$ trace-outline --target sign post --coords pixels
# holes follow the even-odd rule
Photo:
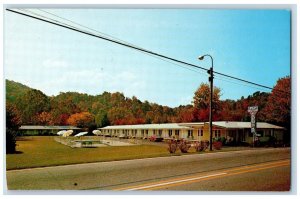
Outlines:
[[[253,135],[253,146],[254,148],[254,144],[256,139],[256,123],[255,116],[258,111],[258,106],[249,106],[248,109],[249,114],[250,112],[251,118],[251,132]]]

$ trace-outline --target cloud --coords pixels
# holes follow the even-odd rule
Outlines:
[[[184,105],[188,104],[192,104],[193,98],[193,96],[191,95],[187,95],[189,96],[184,96],[180,98],[179,103],[180,104],[184,104]]]
[[[115,74],[104,72],[98,69],[90,70],[70,70],[66,72],[64,71],[63,75],[52,78],[39,78],[40,82],[35,81],[33,86],[43,91],[48,95],[56,95],[60,92],[74,91],[78,92],[91,94],[93,95],[100,94],[105,91],[112,92],[117,92],[115,91],[123,92],[127,96],[137,95],[143,91],[146,84],[138,75],[132,72],[128,71],[122,71],[119,73]]]
[[[69,67],[69,63],[66,60],[62,59],[47,59],[43,61],[42,64],[45,68],[50,69],[60,69],[67,68]]]

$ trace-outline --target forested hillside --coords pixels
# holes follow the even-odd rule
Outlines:
[[[6,96],[7,106],[13,107],[16,111],[20,119],[22,124],[49,125],[74,125],[80,127],[86,127],[93,126],[102,127],[108,125],[155,123],[186,122],[208,121],[209,115],[209,85],[202,83],[195,92],[193,100],[190,105],[183,105],[173,108],[146,101],[142,102],[134,96],[128,97],[119,92],[112,93],[106,92],[95,96],[81,93],[73,92],[60,93],[58,96],[47,96],[41,91],[34,89],[13,81],[6,80]],[[242,97],[238,100],[220,100],[221,89],[214,87],[214,96],[213,117],[214,121],[222,120],[229,121],[250,121],[250,116],[247,110],[249,105],[256,105],[260,107],[257,116],[257,121],[266,121],[285,126],[289,126],[290,116],[290,87],[290,78],[286,77],[278,80],[276,87],[271,93],[260,92],[256,92],[246,97]],[[287,93],[277,91],[286,89]]]
[[[14,102],[18,97],[23,95],[29,90],[31,90],[32,89],[20,83],[8,80],[6,80],[6,99],[10,102]]]

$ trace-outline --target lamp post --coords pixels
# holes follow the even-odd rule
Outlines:
[[[210,84],[210,109],[209,114],[210,112],[209,117],[209,124],[210,140],[210,151],[212,151],[212,112],[213,96],[213,59],[211,55],[207,54],[205,55],[203,55],[198,58],[199,60],[203,60],[205,56],[206,57],[207,56],[211,58],[212,65],[208,71],[207,69],[208,74],[210,74],[209,80]]]

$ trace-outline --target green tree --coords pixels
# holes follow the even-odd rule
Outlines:
[[[110,121],[109,120],[106,112],[98,112],[100,113],[96,114],[95,118],[95,122],[98,128],[99,126],[99,128],[104,127],[110,125]]]
[[[37,117],[37,115],[43,112],[48,112],[50,109],[50,101],[48,97],[45,94],[38,90],[34,89],[28,91],[23,95],[25,96],[19,96],[17,100],[17,106],[21,113],[22,117],[22,122],[26,124],[38,124]]]

